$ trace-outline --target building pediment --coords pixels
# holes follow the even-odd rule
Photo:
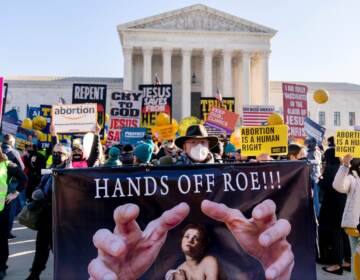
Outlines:
[[[137,30],[156,30],[197,31],[220,32],[232,32],[261,33],[275,35],[276,30],[254,23],[203,5],[198,4],[192,6],[143,19],[117,26],[119,31],[128,29]]]

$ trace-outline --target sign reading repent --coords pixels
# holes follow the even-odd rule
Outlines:
[[[95,130],[97,119],[97,104],[94,103],[90,104],[83,103],[85,104],[54,105],[53,104],[52,111],[52,119],[57,133],[69,133],[90,132],[94,132]]]

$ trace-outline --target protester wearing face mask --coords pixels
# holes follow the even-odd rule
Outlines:
[[[33,198],[35,193],[41,193],[44,198],[43,208],[39,218],[38,230],[36,240],[36,249],[30,276],[25,280],[35,280],[40,279],[39,277],[42,271],[45,269],[48,258],[49,257],[50,249],[52,249],[52,174],[47,174],[42,177],[40,182],[33,194]],[[69,156],[67,149],[61,144],[56,144],[53,149],[52,154],[52,163],[51,168],[64,168],[66,167]]]
[[[208,136],[206,129],[203,125],[191,125],[187,130],[186,135],[178,138],[175,141],[175,145],[183,150],[183,152],[177,164],[189,164],[210,163],[214,163],[214,157],[209,150],[218,144],[218,138],[214,137]]]
[[[90,153],[88,158],[86,159],[84,155],[84,151],[83,146],[79,143],[75,143],[77,144],[73,145],[72,152],[71,154],[69,167],[72,168],[82,168],[93,167],[97,164],[99,164],[100,152],[99,141],[99,133],[101,129],[99,125],[97,124]]]
[[[293,144],[289,144],[288,149],[287,159],[290,160],[302,160],[307,159],[307,153],[305,147],[302,146],[295,143],[291,143]]]

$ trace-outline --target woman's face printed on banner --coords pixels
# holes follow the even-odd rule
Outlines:
[[[192,257],[198,255],[200,247],[201,247],[200,238],[200,233],[197,229],[193,229],[189,228],[185,233],[182,239],[181,246],[183,253]]]

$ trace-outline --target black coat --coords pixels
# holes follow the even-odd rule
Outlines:
[[[347,195],[338,192],[333,188],[332,184],[340,164],[331,164],[326,164],[326,166],[323,174],[323,178],[319,182],[319,186],[323,193],[323,200],[321,206],[319,218],[319,223],[321,228],[326,229],[337,229],[341,228],[342,217],[347,197]]]

